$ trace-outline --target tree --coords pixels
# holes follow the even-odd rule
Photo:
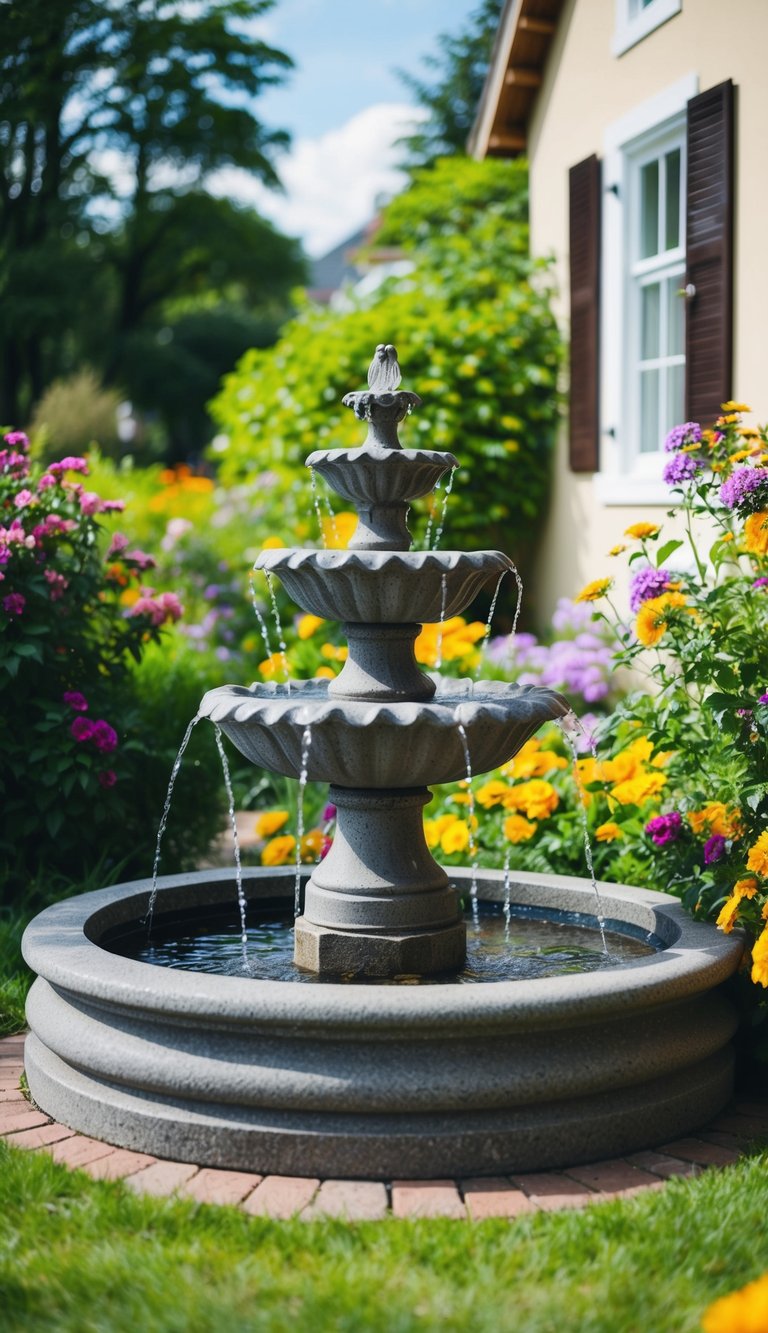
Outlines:
[[[422,63],[436,74],[435,81],[426,81],[401,70],[400,77],[428,113],[428,117],[401,141],[407,152],[406,166],[410,169],[430,165],[441,156],[464,153],[468,136],[474,120],[488,69],[492,47],[498,29],[503,0],[482,0],[481,6],[469,16],[466,27],[456,35],[443,34],[438,37],[439,53],[424,57]]]
[[[157,284],[158,257],[182,225],[193,226],[193,212],[213,205],[199,202],[211,173],[225,165],[241,166],[271,186],[278,183],[272,159],[288,140],[284,133],[267,129],[254,114],[254,104],[263,88],[284,78],[291,59],[253,35],[253,22],[273,6],[269,0],[71,0],[0,0],[0,291],[4,320],[0,333],[2,395],[0,419],[19,420],[50,379],[76,361],[82,340],[96,341],[113,376],[119,370],[119,353],[110,347],[112,329],[122,338],[145,319],[149,290],[154,303],[175,293],[167,273],[162,295]],[[296,248],[271,245],[261,270],[271,298],[283,267],[283,293],[296,279]],[[253,291],[254,259],[246,256],[239,277]],[[179,266],[187,284],[194,259]]]

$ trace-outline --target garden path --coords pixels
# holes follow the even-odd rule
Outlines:
[[[49,1153],[57,1162],[83,1170],[96,1179],[123,1180],[130,1189],[158,1196],[175,1196],[203,1203],[236,1205],[248,1214],[283,1219],[297,1214],[307,1220],[340,1215],[351,1221],[376,1220],[386,1217],[512,1218],[524,1213],[579,1207],[662,1187],[673,1176],[691,1176],[736,1162],[755,1142],[768,1141],[768,1092],[737,1100],[696,1135],[665,1144],[659,1148],[558,1171],[471,1179],[371,1181],[323,1180],[213,1169],[188,1163],[160,1160],[146,1154],[118,1148],[77,1133],[34,1107],[19,1086],[23,1067],[23,1034],[0,1039],[0,1137],[14,1147]]]

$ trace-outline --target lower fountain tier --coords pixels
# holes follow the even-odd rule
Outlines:
[[[304,610],[322,618],[365,624],[404,623],[437,623],[464,611],[483,588],[494,585],[505,574],[515,569],[512,561],[500,551],[484,551],[314,550],[302,548],[281,548],[262,551],[253,567],[279,577],[290,597]]]
[[[459,726],[464,728],[472,773],[479,775],[506,763],[545,721],[558,719],[571,711],[564,697],[544,687],[515,685],[505,682],[438,679],[433,699],[428,702],[370,702],[330,698],[327,680],[294,681],[282,686],[270,682],[249,687],[225,686],[209,691],[202,700],[199,714],[217,724],[242,754],[253,763],[272,772],[298,779],[305,768],[307,779],[350,788],[415,788],[457,781],[467,777],[467,759]]]
[[[719,987],[738,967],[744,939],[689,918],[678,901],[665,895],[613,885],[601,885],[604,914],[614,929],[626,925],[659,936],[664,947],[654,955],[604,971],[539,980],[427,987],[335,984],[305,985],[176,971],[109,953],[109,933],[134,930],[145,915],[152,881],[143,880],[64,900],[45,910],[27,929],[22,948],[27,962],[39,975],[29,996],[26,1067],[31,1095],[43,1110],[74,1129],[126,1148],[201,1165],[266,1174],[378,1179],[474,1176],[557,1168],[650,1148],[699,1129],[727,1103],[732,1089],[733,1008]],[[161,878],[156,910],[159,926],[181,912],[237,904],[233,874],[223,870]],[[594,923],[592,887],[584,880],[560,876],[512,875],[512,901],[527,910],[584,914]],[[249,903],[293,902],[293,869],[245,871],[244,886]],[[504,903],[506,880],[500,871],[480,874],[480,899]],[[450,876],[466,893],[471,872],[453,869]]]

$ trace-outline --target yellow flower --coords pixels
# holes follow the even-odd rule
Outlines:
[[[730,412],[721,416],[716,419],[716,425],[719,427],[738,424],[740,418],[738,412]]]
[[[298,620],[297,630],[298,636],[301,640],[305,640],[313,636],[317,629],[325,623],[324,619],[312,614],[305,614]]]
[[[266,680],[273,679],[276,675],[286,676],[286,665],[282,652],[274,652],[268,658],[258,664],[258,670],[260,675]]]
[[[430,849],[434,849],[439,843],[442,835],[452,824],[458,822],[458,816],[448,813],[433,819],[424,820],[424,829],[427,845]]]
[[[440,838],[440,845],[444,853],[448,855],[464,851],[468,847],[470,840],[470,830],[468,824],[464,821],[456,819],[445,829]]]
[[[289,812],[278,810],[264,812],[257,816],[254,826],[254,830],[258,838],[267,838],[274,834],[289,821]]]
[[[308,831],[302,838],[300,845],[301,857],[302,861],[313,861],[317,860],[326,844],[327,839],[322,829],[316,828]]]
[[[509,790],[508,784],[497,780],[492,780],[476,790],[475,797],[478,803],[485,808],[490,808],[501,803]]]
[[[332,668],[325,666],[319,666],[314,673],[315,678],[320,678],[332,680],[336,678],[336,673]]]
[[[119,601],[121,605],[128,606],[132,605],[140,598],[140,591],[136,588],[126,588],[120,595]]]
[[[748,449],[742,449],[729,456],[729,461],[734,464],[742,462],[751,455],[752,450]]]
[[[768,513],[761,511],[749,515],[745,523],[745,538],[744,543],[746,550],[762,555],[768,554]]]
[[[613,578],[603,578],[594,580],[583,587],[573,600],[576,602],[593,602],[599,600],[606,595],[613,584]]]
[[[606,782],[617,783],[636,777],[641,771],[642,765],[648,761],[653,751],[653,746],[647,737],[639,737],[611,760],[604,761],[601,767],[601,779]]]
[[[262,549],[278,549],[283,548],[285,544],[282,539],[277,536],[271,536],[266,538],[262,545]]]
[[[595,831],[595,836],[598,842],[611,842],[624,836],[622,831],[618,825],[611,820],[600,825]]]
[[[742,438],[749,440],[756,440],[760,438],[760,434],[758,430],[752,427],[739,426],[738,433]]]
[[[440,656],[444,663],[465,658],[473,653],[474,645],[485,636],[485,624],[481,622],[468,623],[460,616],[450,618],[444,622],[424,624],[421,631],[414,644],[415,659],[422,665],[435,666]]]
[[[553,813],[559,803],[559,796],[552,784],[545,780],[534,779],[510,788],[503,802],[505,808],[513,810],[522,810],[529,819],[537,820],[546,818]]]
[[[675,592],[670,592],[648,600],[641,605],[636,619],[635,632],[639,641],[645,646],[654,646],[658,644],[668,628],[668,609],[683,607],[686,603],[685,595]]]
[[[747,860],[747,869],[763,877],[768,877],[768,830],[760,835],[756,842],[750,849]]]
[[[764,1333],[768,1326],[768,1273],[764,1275],[739,1290],[717,1300],[707,1308],[702,1318],[702,1333]]]
[[[624,535],[636,539],[641,540],[657,536],[661,529],[660,525],[649,522],[639,522],[632,525],[626,529]]]
[[[708,837],[713,834],[728,838],[738,837],[741,830],[740,814],[736,808],[728,811],[723,802],[707,802],[700,810],[688,812],[687,818],[693,832],[698,835],[705,829]]]
[[[632,804],[639,805],[651,798],[658,795],[667,783],[665,775],[657,771],[652,773],[640,773],[631,779],[618,783],[611,788],[611,795],[621,804]]]
[[[329,661],[346,661],[348,656],[348,648],[345,646],[338,647],[330,643],[326,642],[321,647],[320,651],[322,656]]]
[[[295,851],[296,841],[292,835],[281,835],[268,842],[262,851],[261,858],[262,864],[266,866],[279,866],[288,862],[292,857]]]
[[[722,411],[726,413],[732,413],[751,412],[752,409],[746,404],[729,400],[728,402],[721,404]]]
[[[536,823],[530,822],[522,816],[517,814],[512,814],[503,821],[503,831],[507,839],[514,844],[518,844],[530,840],[534,835],[537,829]]]
[[[615,545],[609,550],[608,555],[612,557],[615,557],[621,554],[627,550],[626,545],[622,544]]]
[[[715,923],[724,933],[730,933],[735,923],[741,901],[745,898],[751,899],[757,894],[757,881],[752,878],[741,878],[735,885],[731,894],[724,904]]]
[[[349,511],[342,511],[331,517],[324,518],[321,523],[321,530],[324,543],[327,549],[346,549],[357,526],[357,514]]]

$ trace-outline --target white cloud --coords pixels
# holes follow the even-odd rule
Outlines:
[[[210,192],[252,205],[287,233],[301,238],[308,253],[316,257],[338,244],[372,217],[378,196],[395,194],[403,186],[404,177],[397,164],[403,153],[395,144],[423,113],[404,103],[382,103],[365,108],[340,127],[315,138],[300,138],[282,160],[279,171],[286,191],[283,196],[271,192],[243,170],[224,168],[208,178]]]

